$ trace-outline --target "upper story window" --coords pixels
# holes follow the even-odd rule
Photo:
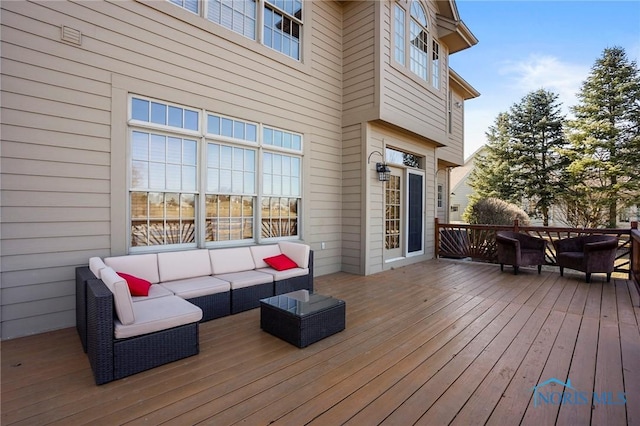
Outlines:
[[[411,7],[410,38],[410,70],[424,80],[428,79],[428,49],[429,35],[427,27],[427,17],[421,4],[414,0]]]
[[[205,2],[207,10],[206,15],[207,19],[223,26],[254,40],[256,39],[256,4],[255,0],[209,0]],[[191,1],[198,2],[196,0]]]
[[[412,0],[407,11],[398,3],[394,4],[393,17],[393,57],[396,63],[402,66],[406,66],[412,73],[422,80],[429,83],[433,87],[439,90],[441,86],[441,61],[443,54],[440,43],[434,38],[434,31],[430,32],[429,14],[423,5],[419,0]]]
[[[169,0],[170,2],[251,39],[255,40],[296,60],[301,60],[301,40],[303,24],[302,17],[303,2],[299,0]],[[259,14],[260,9],[263,13]]]

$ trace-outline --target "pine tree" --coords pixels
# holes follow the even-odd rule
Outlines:
[[[470,184],[476,192],[476,198],[493,197],[520,205],[525,198],[534,202],[533,214],[543,218],[544,225],[548,227],[550,207],[555,203],[562,188],[561,182],[562,170],[565,165],[559,151],[566,146],[563,130],[564,117],[560,114],[560,106],[557,100],[558,96],[545,90],[541,89],[530,93],[517,104],[513,105],[508,113],[501,113],[487,134],[488,142],[485,155],[478,160],[470,179]]]
[[[494,125],[489,128],[487,134],[488,144],[483,149],[474,163],[474,168],[470,175],[469,182],[471,187],[476,191],[472,198],[472,202],[482,198],[496,198],[517,204],[521,203],[521,194],[516,185],[516,175],[512,172],[513,156],[511,149],[508,126],[509,122],[509,117],[507,113],[501,113],[496,117]]]
[[[560,153],[567,144],[563,129],[564,117],[561,113],[561,109],[557,94],[541,89],[530,93],[523,98],[520,103],[513,106],[510,112],[510,132],[515,155],[514,161],[519,179],[519,186],[524,196],[530,201],[533,206],[531,213],[535,216],[542,217],[544,226],[549,226],[549,213],[551,208],[557,201],[562,190],[562,171],[566,165],[566,157],[562,157]]]
[[[578,95],[579,104],[573,108],[576,119],[569,123],[571,148],[566,154],[573,159],[565,175],[569,186],[567,202],[574,207],[594,210],[591,215],[595,217],[600,210],[606,213],[606,226],[614,228],[616,224],[618,209],[637,203],[640,190],[640,78],[636,61],[629,61],[624,50],[618,47],[605,49],[601,58],[597,59]]]

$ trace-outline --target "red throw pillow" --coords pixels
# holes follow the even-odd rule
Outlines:
[[[279,255],[263,259],[265,263],[266,263],[273,268],[279,271],[282,271],[290,269],[297,268],[298,266],[296,263],[284,254]]]
[[[137,277],[121,272],[116,272],[119,276],[126,280],[127,283],[132,296],[148,296],[149,290],[151,286],[150,282],[141,278]]]

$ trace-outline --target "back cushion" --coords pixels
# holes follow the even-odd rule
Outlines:
[[[281,252],[295,262],[301,268],[308,268],[310,247],[305,244],[289,242],[284,241],[277,243],[280,247]]]
[[[249,247],[243,247],[239,248],[234,248],[209,250],[212,270],[213,274],[222,274],[246,271],[255,269],[255,264]]]
[[[101,278],[100,271],[105,268],[107,267],[100,257],[93,257],[89,259],[89,268],[92,273],[99,279]]]
[[[263,259],[279,255],[281,253],[279,245],[274,244],[272,245],[265,245],[251,246],[250,249],[255,265],[256,269],[269,267],[269,265],[265,263]]]
[[[101,279],[113,294],[116,313],[121,323],[125,325],[133,324],[135,320],[133,309],[133,304],[128,286],[125,280],[118,275],[112,268],[106,268],[101,271]]]
[[[160,278],[161,282],[171,281],[211,275],[211,267],[208,254],[209,250],[205,249],[192,250],[175,252],[158,253],[158,262]]]
[[[131,275],[144,279],[154,284],[159,282],[158,263],[156,254],[142,254],[138,255],[131,255],[105,258],[105,264],[118,272],[122,272]]]

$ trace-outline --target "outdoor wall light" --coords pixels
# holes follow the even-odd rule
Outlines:
[[[385,182],[390,180],[390,169],[384,161],[376,163],[376,171],[378,174],[378,178],[380,182]],[[382,153],[374,150],[371,153],[368,158],[368,165],[370,162],[371,157],[375,152],[379,155],[384,159]]]

